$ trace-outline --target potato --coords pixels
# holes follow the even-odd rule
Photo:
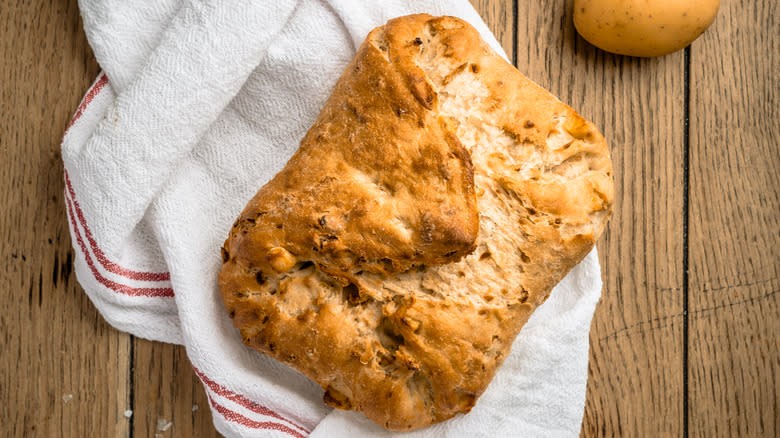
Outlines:
[[[649,57],[659,56],[671,53],[687,46],[709,27],[716,15],[719,7],[720,0],[574,0],[574,23],[577,30],[588,42],[606,51],[630,56]]]

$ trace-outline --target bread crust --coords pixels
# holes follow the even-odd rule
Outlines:
[[[532,311],[546,299],[554,285],[589,252],[610,216],[613,193],[610,159],[606,143],[594,126],[509,65],[482,41],[475,29],[460,19],[419,14],[397,18],[371,32],[345,71],[317,119],[284,169],[259,191],[237,219],[224,246],[219,285],[226,308],[246,344],[289,365],[322,385],[325,402],[334,407],[359,411],[378,424],[393,430],[412,430],[468,412],[486,388]]]

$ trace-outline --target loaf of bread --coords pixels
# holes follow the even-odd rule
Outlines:
[[[370,32],[296,152],[283,169],[253,197],[232,228],[223,248],[219,284],[226,308],[246,344],[294,368],[323,386],[325,403],[338,408],[355,410],[388,429],[409,431],[468,412],[487,387],[528,317],[548,296],[553,286],[590,251],[610,216],[613,193],[611,162],[605,141],[592,124],[525,77],[488,47],[470,25],[458,18],[421,15],[399,17]]]

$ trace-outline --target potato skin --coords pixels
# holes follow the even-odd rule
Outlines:
[[[641,57],[653,57],[665,55],[686,47],[707,29],[715,19],[720,4],[718,0],[574,0],[574,25],[582,37],[592,44],[606,51],[618,54]]]

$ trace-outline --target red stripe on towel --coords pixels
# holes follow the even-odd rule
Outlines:
[[[85,235],[97,259],[104,268],[110,272],[130,279],[146,281],[170,281],[170,272],[157,272],[159,273],[135,271],[125,268],[109,260],[100,248],[93,236],[78,202],[76,199],[75,192],[69,178],[68,171],[64,171],[66,186],[75,207],[76,214],[84,229]]]
[[[83,113],[87,107],[97,95],[105,86],[108,82],[108,79],[105,73],[103,73],[96,82],[88,91],[70,122],[66,128],[65,133],[66,135],[68,131],[73,125],[83,114]]]
[[[209,395],[209,400],[213,408],[227,420],[237,423],[249,428],[273,430],[284,432],[296,438],[306,438],[306,436],[283,424],[274,422],[259,422],[250,419],[215,402],[213,398]]]
[[[244,396],[236,393],[215,382],[194,366],[192,367],[198,376],[212,391],[218,395],[226,398],[252,411],[260,414],[273,417],[287,422],[304,432],[309,433],[309,430],[284,417],[270,409],[264,406],[260,405]]]
[[[71,201],[66,192],[65,197],[68,209],[68,216],[73,227],[75,236],[87,263],[93,275],[97,281],[106,287],[119,293],[132,296],[163,297],[173,297],[174,293],[172,288],[137,288],[117,283],[103,277],[97,269],[83,240],[80,232],[76,223]]]

